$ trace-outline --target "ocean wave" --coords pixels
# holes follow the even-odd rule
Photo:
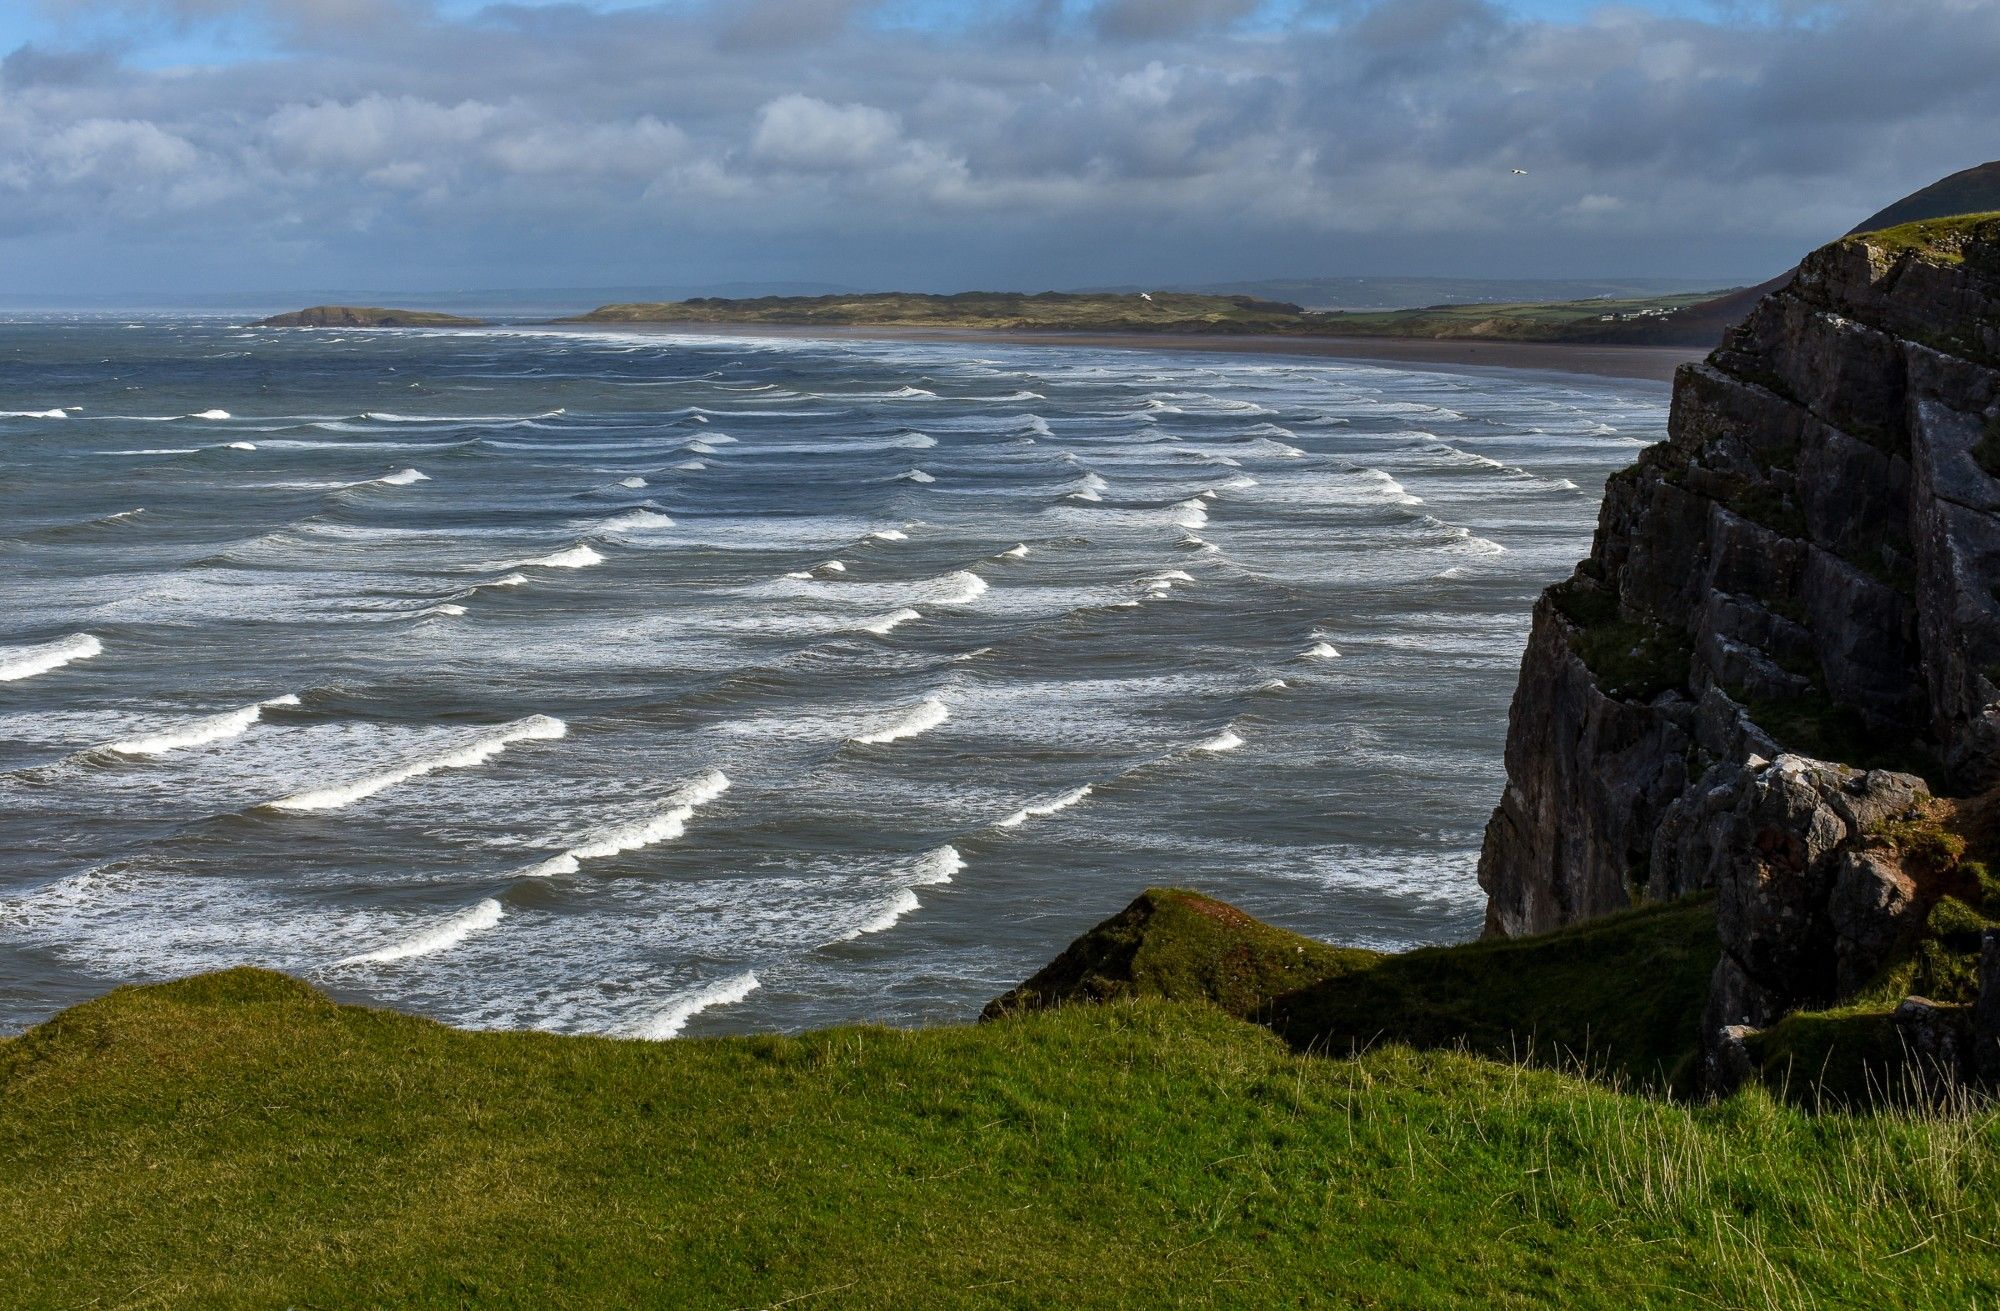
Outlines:
[[[898,476],[897,480],[906,481],[922,484],[930,484],[936,481],[935,477],[921,469],[911,469]]]
[[[1027,806],[996,822],[996,827],[1005,828],[1018,827],[1031,819],[1045,817],[1071,807],[1092,794],[1093,786],[1086,784],[1047,801]]]
[[[1301,658],[1322,659],[1338,658],[1341,653],[1328,642],[1320,642],[1301,653]]]
[[[908,914],[922,908],[914,888],[949,884],[956,873],[965,868],[965,862],[956,848],[948,844],[925,853],[912,862],[906,874],[909,881],[876,907],[866,919],[840,935],[839,941],[851,941],[865,935],[886,931]]]
[[[1244,745],[1244,739],[1231,727],[1223,730],[1209,738],[1192,746],[1189,750],[1196,753],[1219,753],[1234,750]]]
[[[1029,554],[1029,547],[1025,544],[1021,544],[1000,552],[994,558],[999,559],[1016,558],[1023,558]]]
[[[864,540],[874,540],[896,542],[908,540],[908,534],[902,530],[894,529],[873,530],[865,535]]]
[[[59,640],[31,646],[13,647],[0,647],[0,682],[17,681],[51,671],[73,662],[98,656],[103,650],[100,640],[89,633],[79,633]]]
[[[860,626],[862,630],[875,635],[885,635],[904,623],[922,618],[919,611],[909,608],[903,608],[889,614],[867,621]]]
[[[183,726],[140,737],[107,744],[102,750],[126,756],[155,756],[179,749],[206,744],[239,736],[260,719],[264,708],[299,706],[299,696],[287,694],[235,710],[197,719]]]
[[[649,818],[599,829],[576,845],[523,871],[526,875],[538,877],[577,873],[581,861],[598,859],[681,838],[698,808],[721,796],[732,784],[720,770],[712,770],[674,794],[669,808]]]
[[[405,486],[430,479],[428,475],[412,467],[372,480],[374,483],[392,486]]]
[[[950,713],[946,704],[938,699],[930,697],[893,720],[877,728],[853,736],[848,740],[859,745],[882,745],[922,734],[946,722]]]
[[[604,532],[631,532],[673,526],[674,520],[669,516],[656,510],[641,507],[610,516],[596,524],[597,530]]]
[[[559,739],[567,734],[567,726],[559,719],[543,715],[531,715],[450,750],[414,758],[347,782],[299,793],[267,803],[265,808],[290,812],[339,809],[405,781],[440,770],[470,767],[483,763],[515,742]]]
[[[67,419],[68,415],[63,409],[52,409],[37,411],[0,411],[0,418]]]
[[[740,1002],[761,985],[754,971],[745,972],[683,993],[673,998],[660,1013],[626,1029],[623,1035],[641,1039],[663,1041],[675,1038],[694,1016],[707,1009]]]
[[[345,958],[335,963],[340,967],[389,963],[448,950],[476,933],[494,926],[504,917],[499,901],[489,898],[412,937],[369,952]]]
[[[516,561],[516,565],[522,567],[567,568],[586,568],[602,563],[605,557],[587,544],[580,544],[542,557]]]
[[[644,477],[632,476],[620,480],[619,486],[630,489],[643,489],[649,485]]]

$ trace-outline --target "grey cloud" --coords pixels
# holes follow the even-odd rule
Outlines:
[[[350,263],[426,267],[425,251],[486,263],[495,282],[561,263],[568,279],[706,281],[779,275],[854,281],[927,275],[947,284],[1034,284],[1061,268],[1097,268],[1089,281],[1400,269],[1456,272],[1450,261],[1504,253],[1509,271],[1753,273],[1941,173],[2000,153],[2000,0],[1858,0],[1700,20],[1609,8],[1577,23],[1519,21],[1486,0],[1348,0],[1308,7],[1286,33],[1249,0],[984,4],[947,29],[895,26],[896,8],[862,0],[777,0],[623,8],[497,5],[455,21],[420,0],[162,0],[142,6],[153,21],[196,25],[219,16],[281,36],[280,53],[220,67],[148,72],[101,50],[19,49],[0,62],[0,211],[20,264],[95,242],[181,250],[161,268],[198,268],[226,248],[264,279]]]
[[[1094,24],[1103,35],[1120,40],[1149,40],[1180,36],[1223,27],[1257,12],[1262,0],[1106,0],[1093,11]]]

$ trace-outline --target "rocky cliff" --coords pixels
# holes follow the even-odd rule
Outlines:
[[[1506,792],[1488,827],[1480,867],[1490,936],[1541,932],[1630,905],[1715,887],[1724,952],[1709,1003],[1712,1023],[1764,1025],[1789,1009],[1844,997],[1877,971],[1944,889],[1898,850],[1894,834],[1929,832],[1941,811],[1930,791],[1967,797],[2000,782],[2000,307],[2000,215],[1929,222],[1847,238],[1808,257],[1789,283],[1762,299],[1716,351],[1678,375],[1668,438],[1609,481],[1591,556],[1539,601],[1509,725]]]

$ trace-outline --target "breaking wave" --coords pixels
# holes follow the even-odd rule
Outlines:
[[[1018,827],[1031,819],[1045,817],[1071,807],[1092,794],[1093,790],[1091,785],[1086,784],[1045,802],[1030,805],[998,821],[995,827],[1006,828]]]
[[[235,710],[195,720],[184,726],[141,737],[114,742],[106,745],[102,750],[126,756],[154,756],[189,747],[202,745],[239,736],[258,721],[266,708],[296,706],[300,704],[299,696],[287,694]]]
[[[884,726],[851,737],[850,741],[863,745],[882,745],[922,734],[944,723],[949,717],[949,708],[940,700],[931,697]]]
[[[370,952],[348,957],[335,963],[341,967],[388,963],[445,951],[457,945],[473,934],[496,925],[504,916],[499,901],[489,898],[415,936]]]
[[[680,838],[699,807],[721,796],[731,786],[730,781],[721,771],[711,771],[677,793],[670,808],[648,818],[605,828],[590,835],[577,845],[524,871],[526,875],[539,877],[576,873],[584,860],[598,859]]]
[[[405,781],[440,770],[470,767],[483,763],[515,742],[558,739],[566,735],[567,727],[561,720],[545,715],[532,715],[451,750],[410,759],[389,768],[343,783],[299,793],[266,803],[266,808],[290,812],[339,809]]]
[[[102,653],[102,644],[93,634],[81,633],[55,641],[38,645],[21,647],[0,647],[0,682],[18,681],[54,670],[75,661],[92,658]]]

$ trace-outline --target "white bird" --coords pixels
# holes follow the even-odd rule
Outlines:
[[[1513,175],[1524,176],[1528,175],[1528,170],[1520,168],[1514,168],[1512,171]]]
[[[1150,293],[1141,292],[1140,294],[1141,298],[1149,302],[1153,301],[1153,298]]]

